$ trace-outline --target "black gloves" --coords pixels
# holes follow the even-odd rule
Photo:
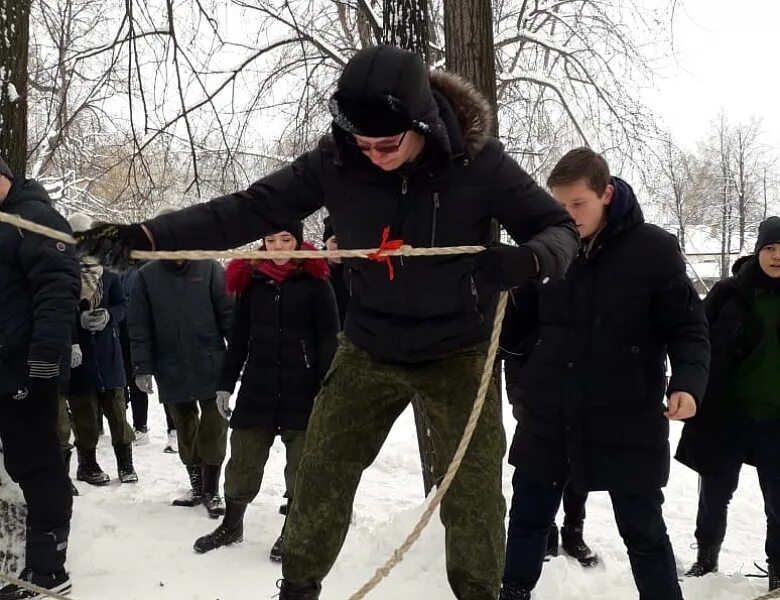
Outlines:
[[[121,271],[127,269],[131,262],[130,254],[132,250],[153,250],[152,242],[145,230],[140,224],[123,225],[119,224],[99,224],[93,228],[73,235],[78,240],[77,251],[80,255],[90,255],[96,258],[101,264]]]
[[[476,254],[475,261],[477,269],[487,281],[494,284],[502,290],[509,290],[520,286],[530,279],[537,277],[539,273],[538,263],[533,251],[524,246],[514,246],[497,243],[487,246],[485,251]]]

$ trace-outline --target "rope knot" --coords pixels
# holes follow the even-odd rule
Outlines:
[[[368,259],[372,261],[385,263],[388,269],[388,273],[390,281],[394,281],[394,267],[392,263],[391,256],[386,255],[385,252],[400,250],[404,244],[403,240],[389,240],[390,230],[390,226],[385,226],[383,230],[381,242],[377,250],[368,254]]]

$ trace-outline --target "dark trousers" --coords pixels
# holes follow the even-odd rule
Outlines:
[[[203,465],[216,466],[222,465],[226,454],[228,423],[219,413],[214,398],[197,402],[175,403],[169,403],[168,407],[176,427],[179,456],[183,464],[187,466]]]
[[[67,527],[71,517],[72,499],[69,480],[67,476],[58,434],[59,399],[56,391],[50,395],[30,396],[17,401],[8,396],[0,396],[0,437],[2,441],[5,467],[11,478],[21,487],[27,507],[27,529],[40,534]]]
[[[563,527],[569,529],[582,529],[586,515],[586,504],[588,497],[588,493],[577,490],[569,482],[564,486],[563,497],[564,520]]]
[[[747,421],[740,424],[743,429],[740,441],[732,446],[732,451],[721,472],[714,476],[704,476],[700,478],[699,502],[695,536],[699,545],[720,546],[724,540],[727,524],[728,505],[738,485],[742,464],[751,457],[756,466],[760,485],[764,500],[764,505],[767,522],[765,549],[768,560],[774,563],[780,562],[780,421],[761,422]]]
[[[164,411],[166,420],[167,433],[171,434],[170,433],[176,430],[176,427],[168,405],[167,404],[163,404]]]
[[[662,514],[663,494],[659,491],[640,493],[610,492],[617,526],[627,548],[634,578],[641,600],[683,600],[677,579],[675,561]],[[516,469],[513,479],[513,497],[510,511],[505,568],[503,582],[518,588],[534,589],[541,574],[546,548],[548,532],[560,505],[563,493],[562,485],[541,483]]]
[[[132,425],[135,430],[143,432],[147,430],[148,424],[148,395],[139,389],[135,384],[134,370],[132,366],[130,340],[126,320],[121,322],[119,327],[120,335],[120,340],[124,361],[127,384],[125,388],[125,394],[126,402],[131,406],[132,414]]]

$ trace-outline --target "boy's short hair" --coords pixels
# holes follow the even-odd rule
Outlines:
[[[579,180],[584,179],[592,190],[601,197],[611,181],[609,167],[604,157],[587,147],[581,147],[572,150],[565,154],[553,168],[547,180],[547,186],[551,189],[557,186],[571,184]]]

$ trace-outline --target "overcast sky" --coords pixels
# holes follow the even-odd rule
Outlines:
[[[780,72],[778,68],[780,37],[780,2],[776,0],[682,0],[675,21],[675,39],[676,61],[670,61],[656,82],[656,90],[644,99],[669,125],[680,142],[692,145],[706,134],[711,120],[723,108],[731,121],[738,121],[754,115],[762,117],[769,135],[767,140],[780,152]]]

